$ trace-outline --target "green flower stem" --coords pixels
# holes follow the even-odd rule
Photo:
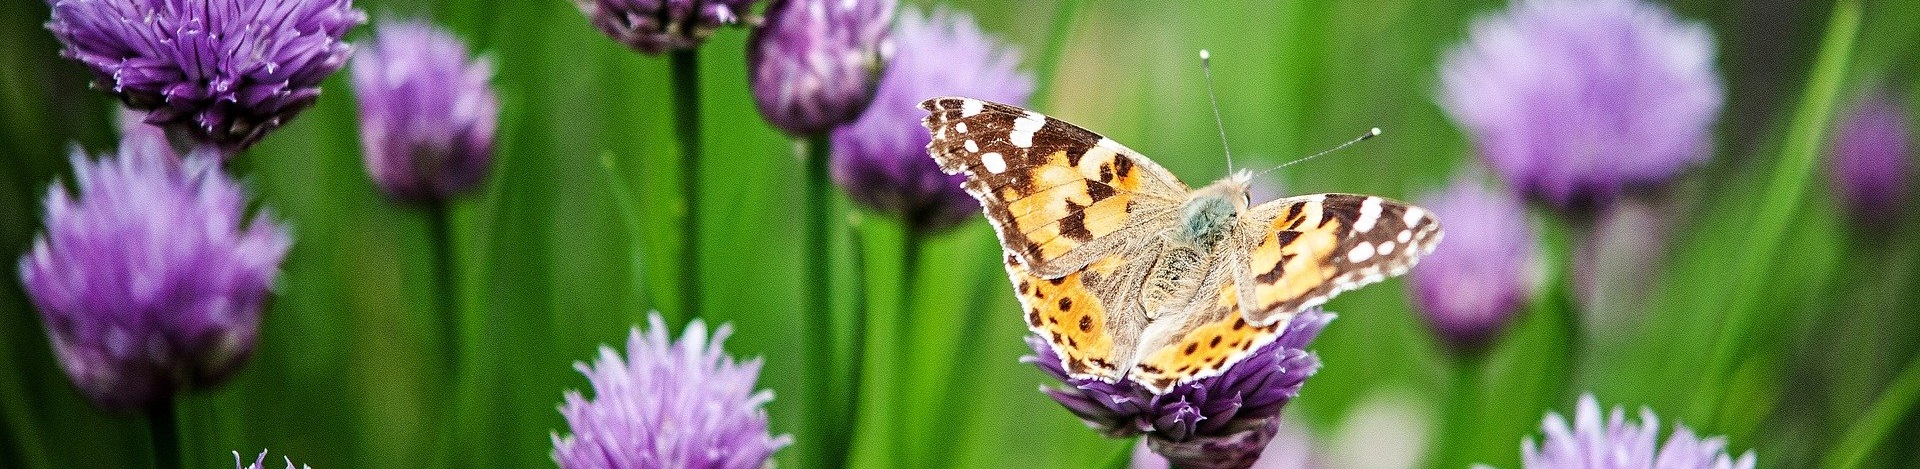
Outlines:
[[[853,458],[854,446],[859,428],[863,393],[867,388],[863,380],[869,375],[866,367],[869,348],[869,330],[874,323],[870,315],[870,299],[863,293],[852,295],[854,304],[850,307],[853,317],[850,323],[852,331],[847,360],[839,365],[847,370],[846,389],[841,392],[847,400],[844,405],[848,417],[841,431],[848,433],[844,441],[834,443],[842,446],[838,456],[842,464],[823,467],[832,468],[849,467],[844,463]],[[851,283],[856,286],[869,284],[866,241],[861,235],[848,236],[849,246],[848,250],[851,254],[850,271],[854,273]]]
[[[853,412],[848,396],[834,392],[837,374],[827,371],[837,369],[834,359],[835,351],[839,349],[834,338],[839,321],[831,304],[835,274],[831,252],[833,234],[829,232],[838,214],[831,193],[829,174],[830,141],[826,133],[809,136],[797,143],[804,168],[805,240],[803,246],[807,260],[804,270],[809,271],[804,316],[815,319],[803,323],[802,334],[805,369],[813,371],[806,374],[802,393],[806,438],[815,449],[806,453],[808,467],[841,467],[845,465],[851,437],[846,416]]]
[[[904,435],[895,439],[896,447],[904,457],[904,467],[926,467],[931,457],[928,451],[935,436],[926,431],[939,423],[926,421],[929,416],[918,412],[926,389],[916,385],[924,381],[915,374],[933,370],[918,370],[906,364],[923,351],[916,349],[924,345],[919,340],[894,340],[893,359],[896,363],[890,383],[902,389],[894,394],[898,399],[892,403],[892,412]],[[900,266],[896,315],[892,331],[896,338],[914,338],[922,334],[915,319],[914,306],[924,237],[916,228],[916,223],[910,220],[901,220]]]
[[[452,213],[448,201],[436,198],[427,202],[423,208],[427,219],[435,297],[432,301],[436,305],[442,353],[446,360],[443,370],[451,370],[450,383],[461,383],[465,374],[462,338],[463,318],[461,314],[458,262],[452,230]],[[458,421],[461,410],[458,386],[443,388],[447,394],[440,404],[442,415],[450,421]],[[452,432],[440,432],[432,459],[441,464],[449,464],[454,443]]]
[[[857,300],[866,314],[856,328],[859,339],[856,353],[864,359],[852,362],[850,366],[859,368],[856,398],[856,423],[849,462],[845,467],[904,467],[902,454],[898,451],[899,427],[896,402],[900,387],[893,381],[902,360],[895,355],[897,341],[904,340],[893,333],[900,320],[896,297],[903,294],[896,282],[901,278],[898,251],[901,240],[893,221],[864,214],[855,221],[853,241],[860,256]]]
[[[1821,466],[1830,469],[1851,469],[1861,465],[1873,450],[1881,446],[1896,427],[1913,418],[1920,406],[1920,355],[1909,362],[1862,418],[1856,421],[1848,429],[1833,451],[1827,454]]]
[[[423,206],[427,221],[432,258],[435,294],[435,303],[443,341],[443,351],[449,361],[448,368],[458,370],[462,361],[459,340],[461,321],[458,281],[458,264],[452,231],[452,213],[448,201],[433,198]]]
[[[1466,461],[1475,446],[1472,443],[1475,430],[1482,424],[1478,404],[1482,401],[1476,391],[1483,380],[1487,352],[1483,350],[1460,351],[1457,355],[1455,375],[1445,408],[1445,418],[1441,421],[1443,426],[1436,450],[1441,464],[1437,467],[1465,467],[1473,462]]]
[[[1580,383],[1582,373],[1585,338],[1584,324],[1580,306],[1574,299],[1573,277],[1570,269],[1564,269],[1551,285],[1546,297],[1543,298],[1558,316],[1559,326],[1562,336],[1564,373],[1560,390],[1566,396],[1573,396],[1584,392]]]
[[[701,317],[701,280],[699,264],[700,241],[699,216],[701,212],[700,197],[700,165],[702,160],[699,65],[697,49],[681,49],[669,53],[674,105],[679,115],[674,119],[677,139],[681,146],[680,165],[680,186],[682,193],[682,230],[679,256],[680,274],[677,280],[680,292],[681,319],[689,321]]]
[[[1820,145],[1827,130],[1841,82],[1849,67],[1849,59],[1861,24],[1861,10],[1856,0],[1841,0],[1835,6],[1813,68],[1782,145],[1781,159],[1763,189],[1752,228],[1730,271],[1734,276],[1719,338],[1691,405],[1690,420],[1708,428],[1716,421],[1723,398],[1720,384],[1730,381],[1754,326],[1759,298],[1767,293],[1766,279],[1800,208],[1818,160]]]
[[[175,407],[175,403],[172,397],[167,397],[149,407],[147,411],[148,423],[153,445],[155,469],[183,469],[180,451],[181,441]]]

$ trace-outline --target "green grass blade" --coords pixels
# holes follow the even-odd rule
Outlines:
[[[1858,467],[1867,459],[1871,451],[1885,443],[1887,437],[1896,427],[1916,415],[1916,406],[1920,404],[1920,357],[1916,357],[1887,388],[1880,398],[1866,414],[1848,429],[1836,448],[1828,454],[1821,467],[1832,469],[1848,469]]]
[[[1804,92],[1797,107],[1781,150],[1781,160],[1764,188],[1750,233],[1733,266],[1732,296],[1726,304],[1725,317],[1709,366],[1692,404],[1691,420],[1704,425],[1712,423],[1723,397],[1716,394],[1722,388],[1713,384],[1723,382],[1731,373],[1759,314],[1757,301],[1767,293],[1766,274],[1772,271],[1771,261],[1783,245],[1807,191],[1819,158],[1820,145],[1829,127],[1841,82],[1850,67],[1849,59],[1861,24],[1861,10],[1857,1],[1846,0],[1836,4]]]

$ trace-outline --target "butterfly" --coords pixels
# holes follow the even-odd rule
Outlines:
[[[1276,338],[1294,316],[1340,293],[1404,273],[1438,244],[1444,234],[1432,212],[1408,204],[1370,195],[1318,194],[1285,198],[1254,205],[1247,190],[1253,174],[1242,171],[1194,191],[1161,166],[1137,152],[1084,128],[1019,107],[964,97],[940,97],[921,102],[932,138],[927,151],[946,174],[965,174],[964,190],[978,199],[1005,252],[1005,267],[1030,329],[1049,342],[1070,377],[1117,382],[1126,378],[1158,394],[1187,382],[1218,375]]]

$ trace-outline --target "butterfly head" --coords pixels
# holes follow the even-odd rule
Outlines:
[[[1244,214],[1251,205],[1250,194],[1251,181],[1254,176],[1252,172],[1245,170],[1239,170],[1207,186],[1193,192],[1191,200],[1214,199],[1224,202],[1233,209],[1232,214],[1236,216]]]
[[[1202,250],[1209,250],[1229,232],[1234,221],[1245,213],[1250,205],[1249,185],[1251,180],[1251,172],[1239,171],[1210,185],[1193,192],[1182,208],[1182,222],[1175,238]]]

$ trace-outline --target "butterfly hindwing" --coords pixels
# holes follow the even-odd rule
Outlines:
[[[1018,257],[1030,272],[1049,279],[1065,275],[1098,258],[1101,248],[1111,248],[1117,239],[1109,236],[1176,209],[1188,188],[1164,169],[1130,149],[1083,128],[1018,107],[968,98],[946,97],[927,100],[920,105],[930,113],[923,123],[934,135],[927,149],[945,173],[966,175],[964,188],[982,203],[986,216],[997,232],[1004,248]]]
[[[1415,206],[1375,196],[1347,194],[1315,194],[1272,201],[1252,209],[1242,223],[1246,234],[1254,236],[1243,243],[1249,251],[1237,276],[1243,306],[1248,312],[1248,320],[1261,325],[1282,323],[1305,308],[1320,305],[1337,294],[1405,273],[1419,258],[1430,253],[1443,235],[1433,214]]]
[[[1116,345],[1110,329],[1108,304],[1117,302],[1102,301],[1095,285],[1101,275],[1110,275],[1111,262],[1090,264],[1088,268],[1064,276],[1048,279],[1029,272],[1015,256],[1009,254],[1005,260],[1005,266],[1023,310],[1028,329],[1048,342],[1060,359],[1060,365],[1071,376],[1087,379],[1096,378],[1112,381],[1117,379],[1119,374],[1114,361]]]
[[[1128,373],[1129,379],[1157,393],[1164,393],[1175,385],[1220,374],[1258,349],[1274,341],[1285,324],[1277,322],[1264,325],[1253,325],[1243,314],[1235,281],[1223,278],[1218,286],[1193,306],[1197,309],[1165,340],[1148,340],[1144,345],[1150,347],[1158,346],[1146,352]]]

